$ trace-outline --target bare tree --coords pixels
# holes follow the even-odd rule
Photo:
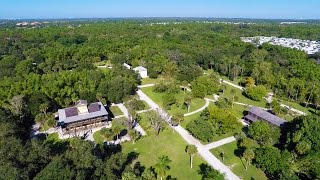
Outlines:
[[[22,116],[23,108],[25,107],[24,96],[22,95],[17,95],[19,96],[15,96],[10,100],[9,101],[9,108],[14,115],[19,115],[20,117]]]
[[[157,135],[158,136],[163,128],[164,128],[164,121],[162,119],[156,112],[152,111],[153,112],[148,113],[148,118],[150,122],[150,126],[156,131]]]

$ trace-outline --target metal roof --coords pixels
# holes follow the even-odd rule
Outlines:
[[[260,108],[256,107],[251,107],[249,110],[249,112],[259,117],[259,119],[262,119],[271,123],[279,127],[286,122],[285,120],[274,115]]]
[[[139,66],[133,69],[135,71],[147,71],[147,69],[146,68],[142,66]]]
[[[72,114],[74,116],[67,116],[69,111],[77,110],[77,108],[75,107],[67,108],[58,110],[59,120],[60,123],[70,123],[84,120],[97,117],[103,116],[107,116],[108,114],[108,113],[105,108],[101,102],[96,102],[98,103],[93,103],[88,106],[89,112],[90,113],[86,113],[74,115]],[[71,109],[73,110],[68,110]]]

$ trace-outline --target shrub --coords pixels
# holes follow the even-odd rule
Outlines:
[[[262,98],[266,96],[267,92],[266,88],[264,86],[260,85],[259,86],[253,87],[248,87],[244,92],[245,95],[249,98],[255,101],[259,101],[263,99]]]

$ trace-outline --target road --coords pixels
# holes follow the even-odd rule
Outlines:
[[[215,169],[219,171],[224,174],[225,174],[225,178],[229,180],[240,180],[240,178],[236,176],[233,172],[218,159],[212,154],[207,147],[203,145],[186,130],[182,127],[180,125],[173,127],[172,128],[189,144],[196,145],[198,149],[198,153],[202,156],[205,161]],[[139,89],[137,93],[142,101],[143,100],[147,102],[151,108],[156,110],[159,114],[166,122],[170,122],[170,115],[168,114],[164,111],[152,100],[144,93]]]

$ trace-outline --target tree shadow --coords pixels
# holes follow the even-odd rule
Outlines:
[[[210,166],[206,164],[203,163],[199,165],[198,175],[199,174],[203,176],[206,175],[208,167],[209,169],[210,167]]]
[[[48,140],[46,142],[45,140],[45,145],[48,145],[51,150],[52,153],[55,154],[61,154],[65,152],[69,147],[69,141],[64,140],[60,141]]]
[[[135,152],[131,152],[129,153],[128,154],[126,164],[130,164],[135,160],[138,158],[139,154],[140,153]]]

